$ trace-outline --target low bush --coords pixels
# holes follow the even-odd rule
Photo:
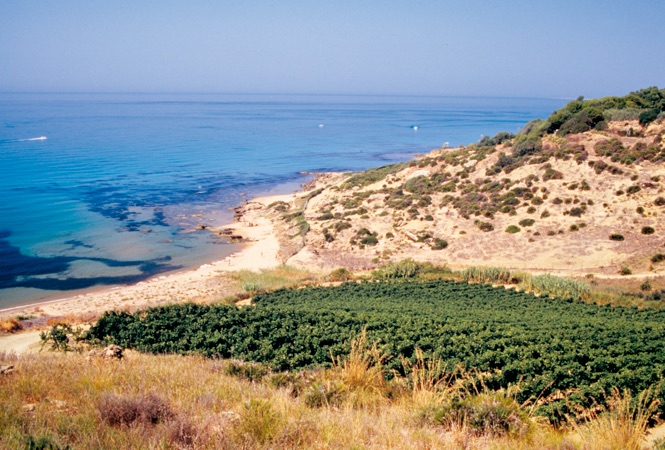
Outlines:
[[[352,225],[348,222],[346,221],[341,221],[339,222],[338,222],[333,225],[333,229],[337,232],[340,232],[349,228],[351,228]]]
[[[615,241],[624,241],[624,236],[620,234],[614,233],[609,236],[609,239]]]
[[[433,413],[433,422],[445,425],[450,428],[467,427],[477,434],[496,436],[506,435],[521,436],[526,434],[530,427],[529,417],[516,401],[502,392],[492,392],[478,395],[466,396],[460,398],[456,396],[446,401]]]
[[[505,232],[510,233],[517,233],[521,231],[521,230],[522,229],[515,225],[509,225],[505,230]]]
[[[654,263],[658,263],[664,261],[665,261],[665,254],[658,253],[653,256],[652,255],[651,262]]]
[[[331,272],[326,278],[328,281],[337,282],[342,282],[352,280],[354,277],[350,271],[345,268],[338,268]]]
[[[645,235],[650,235],[655,233],[655,229],[653,227],[649,226],[645,226],[641,228],[641,233]]]
[[[0,320],[0,331],[8,333],[14,333],[19,331],[23,329],[23,326],[20,321],[15,318],[9,318]]]
[[[520,221],[519,220],[518,224],[523,227],[527,227],[532,226],[535,222],[535,220],[533,219],[524,219]]]
[[[485,232],[489,232],[494,230],[494,226],[491,223],[478,220],[476,220],[475,223],[478,228],[482,231]]]
[[[102,420],[108,424],[113,426],[141,424],[152,425],[173,417],[174,414],[169,405],[159,396],[153,393],[142,396],[122,396],[111,393],[107,393],[102,396],[97,405],[98,412]]]
[[[438,238],[435,238],[433,244],[431,248],[434,250],[441,250],[447,248],[449,244],[446,240]]]
[[[253,382],[257,382],[269,375],[269,369],[263,364],[252,362],[247,362],[239,360],[231,360],[224,368],[224,372],[228,375],[233,376]]]

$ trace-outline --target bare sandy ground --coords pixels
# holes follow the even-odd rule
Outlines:
[[[41,348],[40,344],[40,331],[29,331],[10,335],[0,336],[0,352],[13,352],[17,354],[29,353],[30,352],[37,351]]]

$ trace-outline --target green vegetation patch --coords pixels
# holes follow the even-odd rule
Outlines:
[[[388,175],[393,174],[398,172],[407,166],[407,163],[398,163],[396,164],[389,165],[367,170],[353,175],[341,185],[341,189],[349,189],[355,186],[360,187],[364,187],[374,183],[383,179]]]
[[[399,356],[415,362],[417,347],[426,354],[442,358],[449,370],[458,365],[490,374],[484,383],[494,389],[519,384],[521,389],[516,399],[519,403],[571,390],[575,394],[540,407],[539,412],[558,419],[574,404],[590,404],[592,398],[600,399],[615,386],[636,393],[662,380],[665,363],[665,311],[601,306],[569,300],[550,299],[481,284],[447,281],[385,281],[381,282],[347,283],[337,287],[276,291],[254,297],[257,306],[239,309],[233,306],[182,304],[154,308],[134,313],[115,311],[105,313],[89,332],[90,339],[156,353],[199,353],[213,357],[234,358],[264,363],[278,370],[291,370],[315,366],[330,366],[332,356],[349,354],[350,338],[366,329],[369,342],[378,342],[389,358],[385,366],[386,373],[404,371]]]

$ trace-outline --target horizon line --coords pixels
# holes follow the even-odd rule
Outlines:
[[[560,100],[569,101],[579,97],[560,97],[513,95],[481,95],[459,94],[419,94],[371,93],[295,93],[261,92],[247,93],[249,92],[225,92],[183,91],[0,91],[0,95],[209,95],[232,96],[299,96],[303,97],[307,96],[328,97],[382,97],[427,98],[476,98],[519,99]]]

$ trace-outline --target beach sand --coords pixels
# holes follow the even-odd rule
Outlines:
[[[228,273],[245,269],[254,271],[276,267],[281,264],[278,258],[279,243],[274,224],[264,213],[266,206],[276,201],[293,202],[296,194],[259,197],[243,204],[242,213],[236,216],[236,221],[218,229],[210,228],[210,232],[231,231],[233,235],[243,236],[241,250],[224,259],[203,265],[195,269],[160,276],[132,285],[109,288],[61,299],[1,310],[0,317],[13,317],[18,315],[44,317],[63,317],[72,316],[93,318],[108,310],[120,309],[133,311],[140,308],[187,301],[204,302],[213,302],[233,293],[234,285]]]

